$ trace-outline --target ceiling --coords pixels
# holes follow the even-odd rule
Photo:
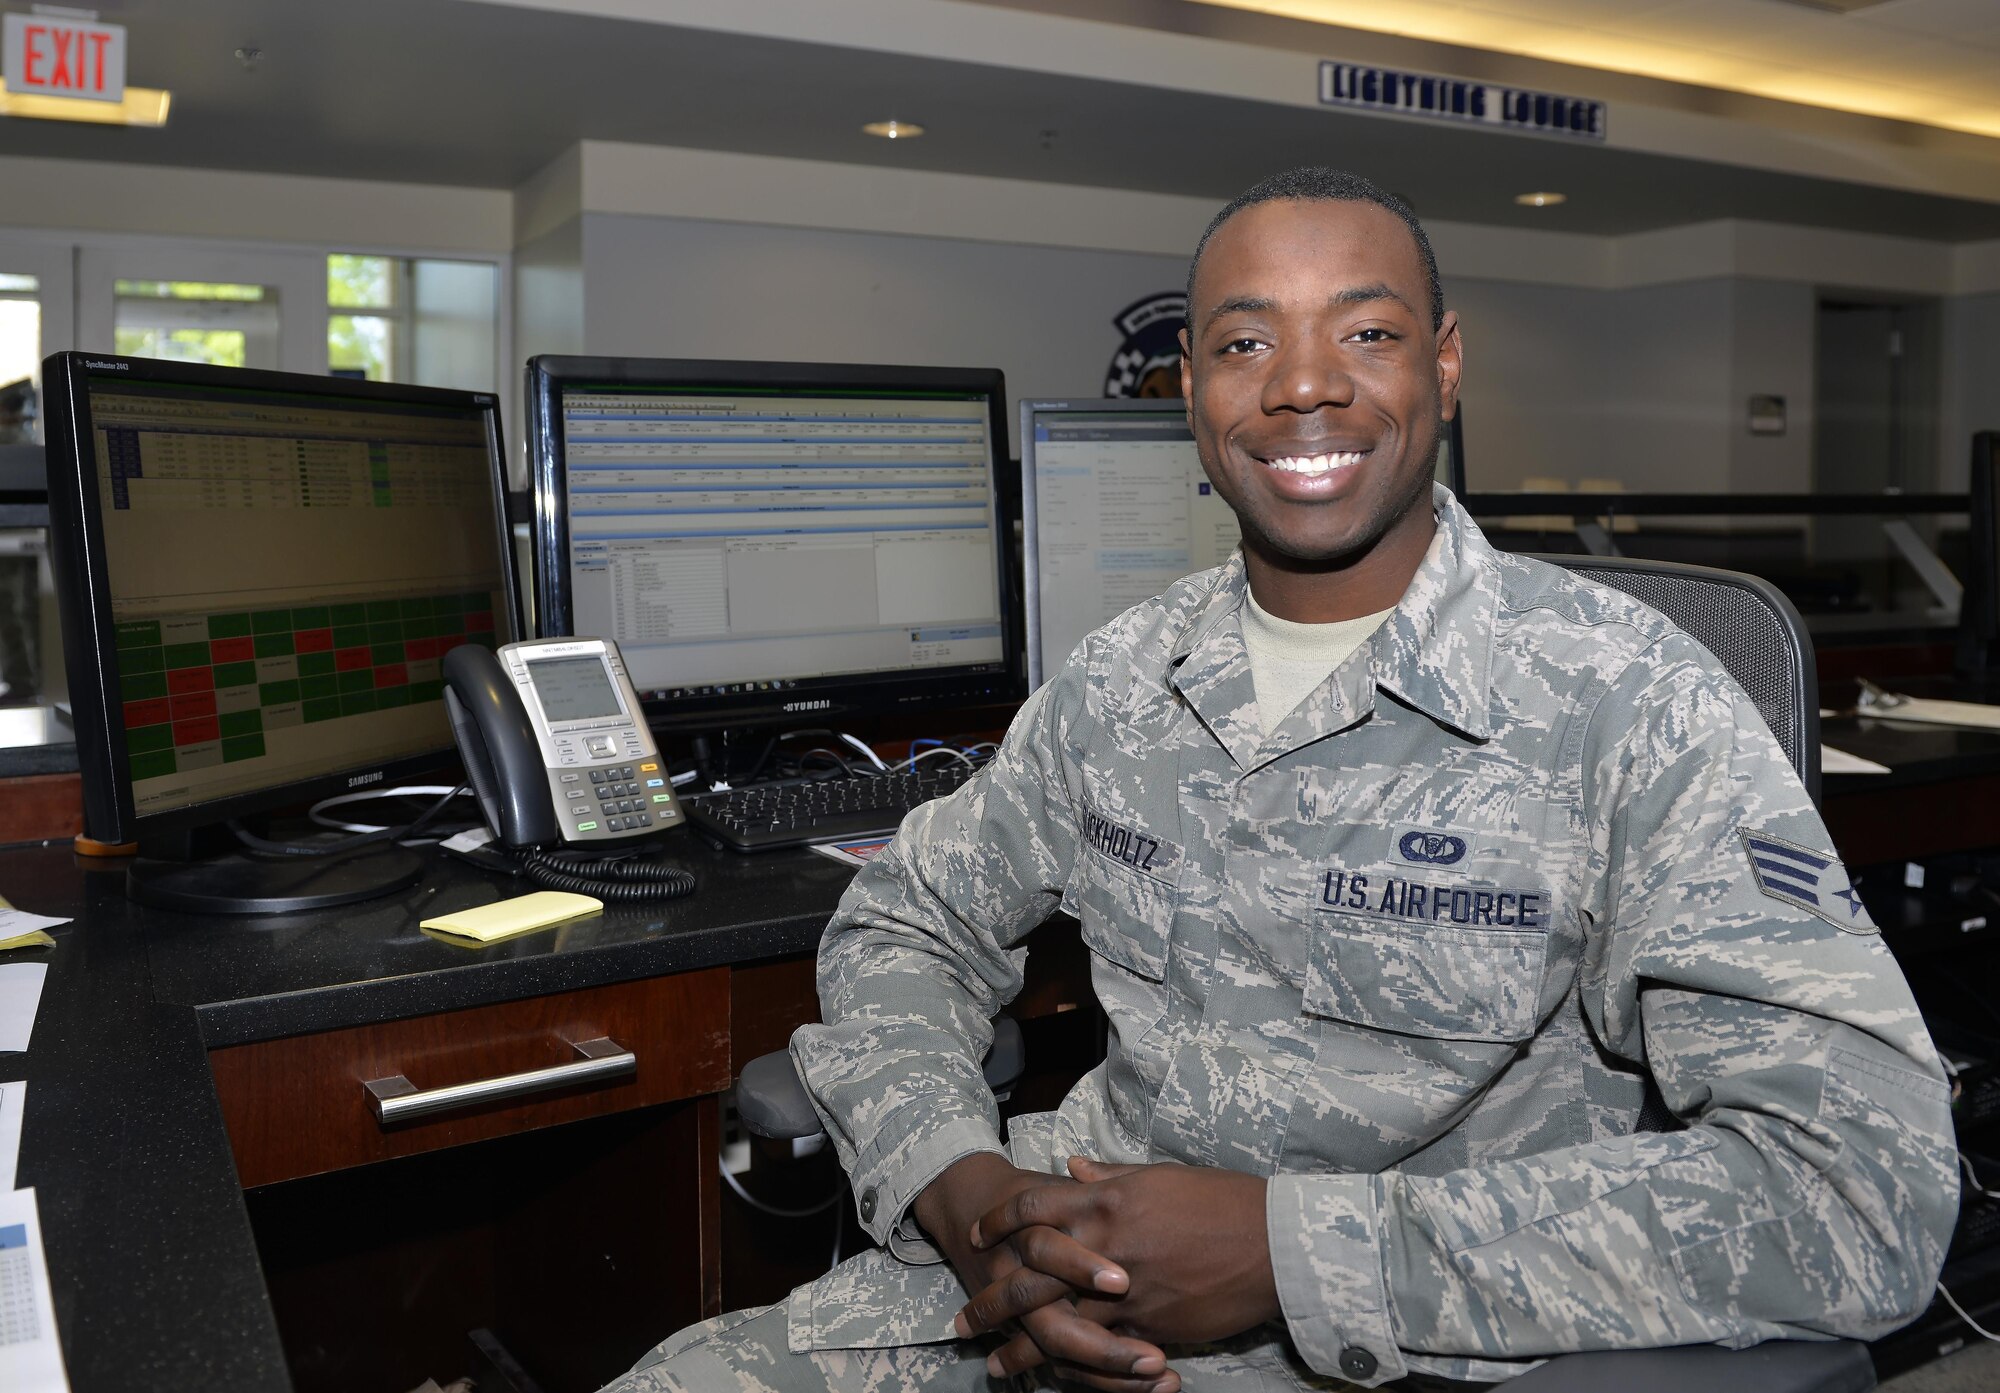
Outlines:
[[[1930,124],[2000,137],[2000,0],[1391,0],[1193,0],[1200,3],[1427,39]]]
[[[1341,163],[1397,189],[1430,218],[1613,235],[1730,217],[1959,241],[2000,237],[2000,205],[1414,121],[1231,99],[928,58],[457,0],[343,0],[339,5],[262,0],[97,0],[103,18],[129,26],[130,81],[175,90],[172,120],[164,130],[129,130],[0,119],[0,155],[123,161],[500,188],[513,187],[582,138],[679,146],[1225,198],[1269,171],[1299,163]],[[890,116],[921,120],[931,133],[916,141],[883,142],[860,134],[861,123]],[[1569,193],[1568,205],[1535,211],[1514,206],[1513,195],[1541,188]],[[1952,4],[1954,0],[1889,0],[1890,5]],[[1982,13],[2000,12],[2000,0],[1977,0]],[[253,63],[238,61],[238,47],[260,51]],[[1783,9],[1780,0],[1726,0]]]

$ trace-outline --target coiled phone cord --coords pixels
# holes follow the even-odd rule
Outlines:
[[[560,858],[535,848],[522,848],[515,853],[524,876],[539,888],[588,895],[607,902],[632,903],[678,899],[694,892],[697,880],[687,871],[659,860],[609,857]]]

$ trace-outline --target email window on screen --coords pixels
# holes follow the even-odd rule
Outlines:
[[[964,395],[779,395],[628,390],[570,391],[562,404],[569,486],[573,621],[577,633],[608,635],[618,640],[640,688],[750,682],[873,671],[1000,662],[1003,657],[985,400]]]
[[[1160,593],[1182,576],[1220,564],[1238,544],[1241,533],[1232,510],[1209,485],[1189,433],[1180,417],[1078,413],[1043,418],[1036,425],[1035,472],[1041,642],[1044,672],[1053,672],[1085,635],[1133,605]]]

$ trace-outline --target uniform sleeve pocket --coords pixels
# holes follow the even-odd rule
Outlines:
[[[1075,915],[1081,923],[1083,940],[1093,952],[1153,983],[1163,980],[1166,945],[1177,898],[1175,889],[1161,880],[1118,864],[1088,848],[1078,861]]]
[[[1304,997],[1305,1009],[1314,1014],[1377,1029],[1436,1038],[1505,1042],[1529,1039],[1536,1029],[1540,993],[1547,967],[1548,935],[1540,929],[1463,928],[1431,923],[1377,923],[1360,914],[1322,912],[1314,931]]]

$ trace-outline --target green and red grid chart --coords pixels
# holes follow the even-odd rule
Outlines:
[[[468,641],[495,648],[493,594],[475,592],[343,602],[336,604],[170,616],[117,623],[117,648],[131,777],[134,782],[264,756],[266,732],[443,699],[439,661],[448,650]]]

